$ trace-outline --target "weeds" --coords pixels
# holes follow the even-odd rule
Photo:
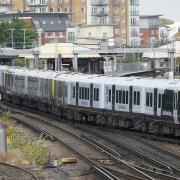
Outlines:
[[[8,138],[9,148],[14,149],[19,149],[24,155],[27,160],[31,163],[32,163],[35,161],[36,163],[41,165],[46,163],[48,160],[48,147],[46,141],[41,136],[38,138],[27,137],[23,134],[22,136],[21,129],[22,129],[21,125],[18,125],[11,120],[11,112],[9,111],[5,112],[4,112],[0,118],[0,124],[3,124],[7,126],[8,130]]]

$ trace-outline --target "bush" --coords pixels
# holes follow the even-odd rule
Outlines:
[[[10,111],[6,111],[8,112],[4,112],[0,118],[0,123],[6,125],[7,125],[8,131],[7,130],[8,136],[8,141],[10,145],[9,147],[13,149],[18,149],[23,153],[27,160],[31,163],[35,161],[36,163],[41,165],[47,163],[48,159],[48,147],[46,141],[42,137],[38,138],[26,137],[21,135],[21,133],[20,129],[22,128],[21,126],[16,124],[12,121],[11,120],[11,115]]]

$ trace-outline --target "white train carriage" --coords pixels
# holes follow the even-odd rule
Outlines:
[[[21,95],[27,95],[29,99],[36,99],[54,106],[67,106],[82,107],[101,111],[106,112],[123,112],[151,116],[177,124],[179,124],[180,114],[180,80],[157,79],[132,77],[116,77],[100,75],[89,75],[74,73],[57,72],[40,70],[28,70],[21,68],[13,68],[7,69],[4,67],[0,66],[0,72],[2,77],[4,71],[5,76],[0,78],[0,86],[3,87],[3,78],[5,79],[5,86],[6,90]]]

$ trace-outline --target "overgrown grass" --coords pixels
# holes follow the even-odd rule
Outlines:
[[[27,137],[23,135],[22,134],[22,126],[20,125],[18,125],[11,120],[11,112],[7,111],[8,112],[4,112],[0,118],[0,124],[2,124],[7,125],[8,129],[8,138],[10,142],[9,148],[14,149],[19,149],[25,156],[27,160],[31,163],[35,162],[36,163],[41,165],[46,163],[48,160],[48,147],[46,141],[42,137],[38,138],[32,137]]]

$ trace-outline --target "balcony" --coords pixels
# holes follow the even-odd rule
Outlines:
[[[38,3],[40,2],[34,3],[29,2],[27,5],[30,7],[44,7],[48,6],[48,2],[44,3]]]
[[[107,1],[102,0],[99,0],[95,1],[91,1],[91,5],[94,6],[107,6],[108,5],[108,1],[106,0]]]
[[[139,16],[139,11],[131,11],[130,15],[133,16]]]
[[[104,16],[108,16],[108,12],[106,11],[97,11],[99,12],[94,12],[90,15],[94,16],[103,17]]]
[[[2,1],[0,4],[0,6],[13,6],[14,4],[13,5],[12,0],[5,0],[7,1]]]

